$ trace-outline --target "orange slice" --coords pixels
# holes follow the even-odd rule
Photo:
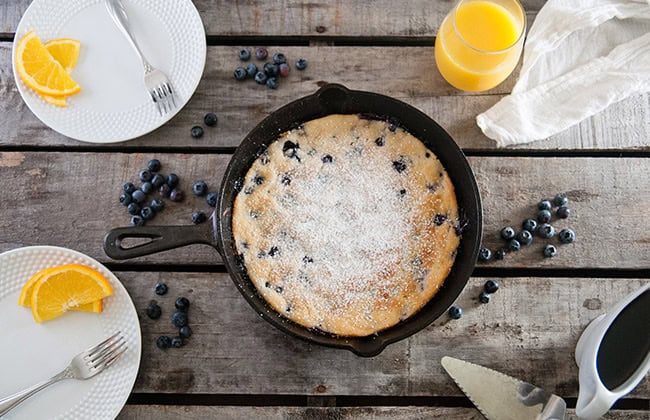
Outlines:
[[[16,71],[27,86],[42,94],[53,96],[66,96],[78,93],[81,89],[79,85],[75,82],[60,63],[56,61],[32,30],[20,39],[16,49]]]
[[[69,264],[47,270],[33,285],[31,304],[32,313],[35,320],[40,323],[60,316],[71,309],[100,300],[114,293],[108,281],[101,273],[88,267],[77,264]]]
[[[21,291],[18,303],[20,306],[29,307],[31,306],[31,299],[34,285],[46,274],[54,268],[49,268],[37,272],[26,282]],[[103,308],[101,299],[93,302],[81,305],[71,308],[71,310],[86,312],[93,312],[97,313],[102,312]]]
[[[68,38],[61,38],[48,41],[44,45],[47,50],[58,63],[62,65],[66,72],[70,73],[76,65],[78,60],[81,45],[80,41]]]

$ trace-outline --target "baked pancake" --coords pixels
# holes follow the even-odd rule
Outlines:
[[[282,134],[252,165],[235,200],[232,226],[235,245],[249,277],[262,297],[280,314],[301,325],[341,336],[367,336],[390,327],[414,314],[431,299],[443,284],[452,267],[460,240],[459,213],[453,185],[442,164],[422,142],[404,130],[384,121],[366,119],[357,115],[331,115],[307,122],[300,127]]]

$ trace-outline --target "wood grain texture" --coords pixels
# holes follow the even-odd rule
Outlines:
[[[234,68],[242,63],[237,58],[238,46],[209,47],[205,72],[196,92],[184,109],[164,126],[147,135],[118,145],[122,147],[164,147],[182,150],[237,146],[254,126],[273,111],[289,102],[314,92],[326,82],[340,83],[352,89],[372,91],[394,97],[412,105],[429,115],[448,131],[460,146],[467,150],[495,149],[495,143],[482,134],[475,122],[476,115],[487,110],[511,90],[515,80],[513,75],[501,85],[483,94],[468,94],[457,91],[445,82],[436,69],[432,47],[269,47],[271,51],[284,51],[292,61],[300,57],[308,59],[311,65],[303,73],[294,69],[288,79],[282,79],[280,88],[274,91],[250,81],[238,82],[232,76]],[[521,149],[538,150],[628,149],[650,137],[650,94],[640,94],[613,105],[604,111],[548,139],[516,147]],[[68,138],[50,129],[36,118],[26,106],[16,88],[11,67],[11,44],[0,42],[0,92],[5,100],[0,104],[0,145],[51,146],[69,149],[89,145]],[[198,141],[190,137],[190,127],[202,123],[203,115],[211,110],[219,115],[218,128],[207,129],[203,138]]]
[[[118,276],[125,285],[134,301],[140,318],[143,338],[143,357],[134,393],[169,393],[298,395],[463,396],[438,363],[442,356],[449,355],[487,366],[528,381],[564,397],[575,397],[577,393],[577,370],[573,357],[574,348],[579,336],[588,323],[616,302],[649,281],[636,279],[538,278],[497,278],[501,286],[489,304],[480,304],[477,300],[486,278],[472,278],[457,301],[465,313],[459,321],[452,321],[444,315],[428,327],[405,340],[388,346],[380,355],[373,358],[361,358],[348,351],[313,345],[288,336],[267,323],[252,310],[226,274],[192,273],[149,273],[117,272]],[[175,334],[169,319],[177,296],[186,296],[191,302],[189,317],[194,334],[182,350],[161,351],[154,346],[158,336]],[[163,310],[162,319],[153,321],[143,314],[150,299],[156,299]],[[644,381],[630,396],[650,400],[650,382]],[[161,298],[153,293],[154,284],[164,281],[169,287],[169,293]]]
[[[214,407],[206,406],[163,406],[143,405],[137,406],[129,405],[118,415],[118,420],[175,420],[179,418],[191,418],[229,420],[249,419],[290,420],[304,419],[317,420],[321,419],[332,420],[378,420],[382,419],[403,420],[438,419],[443,420],[482,420],[485,418],[474,408],[418,407],[349,407],[327,408],[301,407],[247,407],[225,406]],[[650,413],[643,411],[621,410],[615,410],[602,417],[603,420],[645,420],[650,419]],[[577,420],[573,410],[569,410],[567,420]]]
[[[553,222],[556,228],[571,227],[576,231],[578,240],[573,244],[559,246],[558,256],[551,259],[542,258],[542,247],[546,242],[537,237],[532,245],[500,262],[492,262],[489,266],[512,267],[650,269],[650,234],[639,227],[650,206],[650,186],[647,176],[650,171],[650,160],[641,158],[567,158],[471,157],[469,161],[476,175],[483,201],[484,223],[484,243],[494,250],[503,245],[498,233],[503,226],[512,225],[518,229],[523,220],[536,214],[535,206],[540,199],[564,192],[568,193],[573,214],[570,219]],[[167,201],[167,207],[151,224],[189,224],[192,210],[210,210],[205,201],[189,194],[193,182],[197,179],[205,179],[213,190],[217,190],[230,155],[12,152],[0,152],[0,179],[4,181],[3,198],[0,202],[0,252],[24,245],[50,244],[76,249],[102,261],[109,261],[102,249],[103,236],[112,228],[127,225],[130,217],[117,201],[123,181],[136,181],[137,173],[150,158],[157,157],[163,162],[163,173],[175,172],[182,177],[181,187],[188,193],[186,201],[180,204]],[[221,261],[216,251],[206,246],[196,245],[130,261],[134,263],[154,262],[159,263],[213,265]]]

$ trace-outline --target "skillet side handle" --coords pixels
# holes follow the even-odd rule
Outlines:
[[[327,84],[320,88],[316,93],[320,104],[323,109],[330,113],[340,113],[344,112],[345,106],[350,97],[350,91],[344,86],[339,84],[331,83],[332,84]]]
[[[139,257],[192,244],[208,244],[216,247],[208,222],[204,224],[193,226],[152,226],[116,228],[108,232],[104,239],[104,250],[107,256],[117,260],[121,260]],[[126,248],[122,246],[122,242],[127,239],[149,239],[149,241]]]

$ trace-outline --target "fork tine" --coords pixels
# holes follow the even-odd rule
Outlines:
[[[157,94],[160,99],[161,106],[163,115],[167,113],[166,101],[165,100],[165,95],[160,84],[155,88],[157,93]]]
[[[108,343],[114,339],[119,335],[121,335],[121,331],[118,331],[108,338],[96,345],[87,349],[85,352],[86,356],[89,356],[96,352],[100,349],[107,345],[107,343]]]
[[[102,372],[102,371],[110,366],[125,353],[128,347],[124,346],[120,351],[107,357],[108,358],[102,362],[104,363],[89,367],[91,371],[93,376]]]
[[[173,106],[176,107],[175,99],[175,95],[170,83],[168,82],[165,83],[165,84],[169,92]]]
[[[172,105],[170,99],[171,95],[170,91],[169,91],[166,83],[162,83],[160,86],[164,96],[166,108],[167,112],[172,110]]]
[[[126,343],[126,342],[123,336],[120,336],[117,340],[113,341],[109,344],[103,348],[91,355],[87,358],[87,362],[91,364],[95,364],[97,360],[101,359],[103,357],[107,354],[113,352],[117,348],[121,346]]]
[[[119,345],[113,348],[109,351],[103,354],[90,362],[90,366],[95,367],[99,366],[103,364],[117,354],[124,351],[127,347],[126,342],[121,342]]]

